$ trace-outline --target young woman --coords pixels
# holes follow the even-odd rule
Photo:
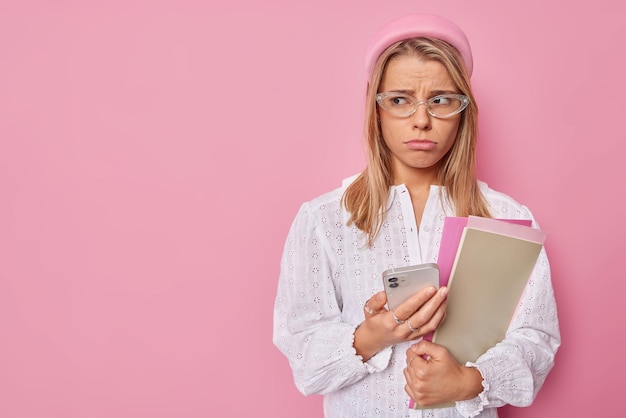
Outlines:
[[[303,204],[293,223],[285,245],[275,306],[274,343],[288,357],[298,389],[305,394],[324,394],[324,412],[326,417],[419,417],[497,417],[497,407],[507,404],[526,406],[532,402],[553,365],[560,338],[548,260],[542,249],[520,305],[504,340],[472,363],[458,364],[445,348],[421,338],[436,329],[445,317],[447,288],[425,288],[391,312],[387,310],[381,275],[387,269],[436,261],[445,217],[474,215],[484,217],[530,219],[538,227],[529,209],[475,178],[475,148],[477,137],[477,106],[471,90],[472,54],[467,38],[458,26],[444,18],[430,15],[412,15],[393,21],[380,30],[366,55],[369,79],[366,100],[367,168],[360,174],[343,182],[343,186]],[[416,410],[407,407],[411,398],[421,407],[454,401],[454,407]]]

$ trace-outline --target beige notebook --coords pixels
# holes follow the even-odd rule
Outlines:
[[[433,341],[446,347],[461,365],[475,360],[503,339],[516,309],[545,240],[545,233],[527,226],[510,224],[497,220],[480,218],[473,220],[471,216],[463,233],[448,285],[449,291],[446,318],[434,334]],[[454,406],[454,403],[436,405],[436,408]]]

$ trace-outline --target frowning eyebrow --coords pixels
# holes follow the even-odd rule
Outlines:
[[[430,92],[430,97],[435,96],[443,94],[458,94],[459,92],[455,90],[435,90]],[[414,90],[402,89],[394,89],[387,91],[390,92],[404,94],[414,97],[415,97],[415,92]]]

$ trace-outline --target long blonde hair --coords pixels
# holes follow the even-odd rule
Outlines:
[[[457,216],[467,216],[471,215],[491,217],[487,204],[478,187],[475,166],[475,150],[477,139],[477,123],[478,109],[471,90],[470,78],[459,52],[449,44],[438,39],[428,38],[413,38],[395,43],[386,49],[378,58],[369,81],[366,95],[365,128],[367,151],[367,167],[347,188],[342,198],[342,203],[350,215],[349,224],[353,224],[366,233],[368,246],[372,245],[381,227],[385,215],[390,186],[393,184],[393,174],[391,152],[383,140],[375,98],[388,62],[395,58],[405,56],[417,56],[441,63],[447,70],[458,89],[470,99],[470,104],[462,113],[456,139],[451,149],[442,159],[438,176],[438,183],[445,187],[448,202],[455,210]]]

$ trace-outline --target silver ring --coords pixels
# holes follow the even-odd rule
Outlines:
[[[410,322],[410,320],[408,320],[406,321],[408,328],[409,328],[411,332],[418,332],[420,328],[421,327],[413,328],[413,327]]]
[[[368,305],[369,299],[365,301],[363,308],[368,314],[373,315],[377,313],[378,312],[373,311]]]
[[[403,324],[406,321],[400,319],[396,316],[395,312],[392,311],[393,318],[395,322],[399,325]]]

